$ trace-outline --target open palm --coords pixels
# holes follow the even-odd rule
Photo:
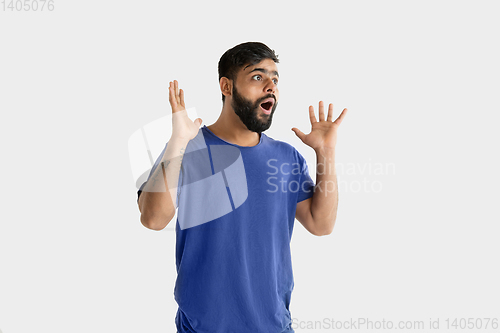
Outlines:
[[[328,114],[325,120],[324,106],[323,101],[319,101],[319,122],[316,118],[313,106],[309,106],[309,115],[312,128],[310,134],[305,134],[295,127],[292,129],[301,140],[305,144],[316,150],[322,148],[327,148],[331,149],[335,148],[337,137],[337,130],[341,123],[347,112],[347,109],[344,109],[337,119],[333,122],[333,104],[329,104]]]
[[[202,122],[202,118],[197,118],[194,122],[188,117],[187,112],[185,107],[184,96],[184,91],[181,89],[179,89],[178,83],[175,79],[174,82],[169,82],[169,101],[171,106],[172,112],[172,136],[176,138],[183,139],[191,140],[198,134],[200,126]]]

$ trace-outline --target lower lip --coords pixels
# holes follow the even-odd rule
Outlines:
[[[269,110],[267,110],[263,108],[260,106],[260,109],[266,114],[271,114],[272,108]]]

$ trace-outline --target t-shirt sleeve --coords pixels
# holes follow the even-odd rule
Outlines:
[[[152,168],[146,181],[142,184],[137,192],[138,197],[137,198],[137,202],[147,182],[160,163],[161,159],[161,158],[164,154],[168,145],[168,141],[164,148],[157,158],[157,159]],[[182,178],[182,168],[181,168],[179,177],[179,181],[177,189],[176,203],[176,207],[178,206],[178,202],[180,191],[179,192],[181,185],[180,181]]]
[[[300,183],[297,199],[297,203],[312,197],[314,193],[314,188],[315,184],[311,177],[309,173],[309,169],[306,161],[304,157],[297,151],[298,160],[301,170],[300,178],[299,185]]]

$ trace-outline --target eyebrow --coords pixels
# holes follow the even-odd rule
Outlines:
[[[269,75],[269,71],[267,69],[261,68],[257,68],[253,69],[253,70],[249,72],[249,74],[256,71],[262,72],[267,75]],[[279,75],[277,71],[273,71],[272,73],[279,78]]]

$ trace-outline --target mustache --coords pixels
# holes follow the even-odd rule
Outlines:
[[[276,98],[274,94],[269,94],[264,97],[258,100],[256,104],[260,105],[261,102],[269,98],[273,98],[274,100],[274,104],[276,104],[277,100],[276,102]]]

